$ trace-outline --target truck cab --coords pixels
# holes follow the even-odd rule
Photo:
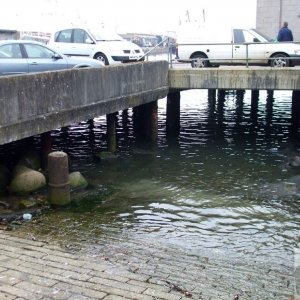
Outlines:
[[[300,53],[300,46],[293,43],[281,43],[273,42],[267,37],[254,29],[248,29],[235,28],[221,32],[215,32],[208,30],[202,29],[196,38],[183,38],[178,40],[177,50],[178,50],[179,61],[187,61],[191,62],[192,67],[203,67],[225,65],[239,65],[243,64],[266,65],[285,67],[299,63]]]

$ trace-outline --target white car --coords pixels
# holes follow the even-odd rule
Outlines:
[[[106,65],[121,63],[134,62],[141,60],[144,60],[144,54],[142,49],[137,45],[125,40],[120,36],[113,32],[102,29],[72,28],[60,30],[52,35],[49,41],[49,45],[56,48],[65,55],[76,56],[84,56],[96,59],[101,61]]]
[[[269,65],[273,67],[286,67],[300,64],[300,45],[289,42],[272,42],[266,37],[254,29],[228,29],[230,30],[219,29],[220,31],[211,32],[210,30],[202,29],[197,36],[187,38],[181,37],[181,40],[178,40],[177,48],[179,61],[190,61],[192,66],[196,68],[224,65],[238,65],[242,64],[263,65]]]

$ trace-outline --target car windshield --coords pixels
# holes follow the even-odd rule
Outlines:
[[[93,36],[96,41],[121,41],[123,40],[121,36],[120,36],[116,33],[113,31],[108,30],[90,29],[89,31],[92,36]]]
[[[255,29],[252,29],[252,31],[256,33],[258,37],[262,37],[260,38],[266,41],[263,42],[271,42],[273,41],[272,38],[271,38],[268,36],[260,32]]]

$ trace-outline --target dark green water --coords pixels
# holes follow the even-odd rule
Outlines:
[[[194,91],[181,92],[181,130],[177,140],[171,141],[166,138],[165,129],[165,100],[159,100],[159,138],[156,146],[142,143],[136,139],[133,130],[132,113],[130,109],[127,117],[118,116],[118,135],[119,155],[117,159],[102,161],[95,159],[94,154],[106,148],[105,136],[106,130],[105,116],[94,120],[94,127],[84,123],[54,133],[55,141],[54,148],[69,152],[71,169],[81,171],[90,183],[89,189],[83,192],[72,193],[74,197],[81,198],[82,203],[70,209],[52,212],[42,217],[42,226],[32,224],[32,230],[53,237],[93,245],[102,237],[111,233],[143,239],[156,240],[163,244],[170,243],[190,251],[205,251],[227,255],[232,252],[237,256],[273,261],[288,265],[292,265],[294,248],[299,247],[300,209],[300,167],[292,167],[288,165],[291,158],[300,154],[299,134],[291,122],[291,92],[274,92],[274,98],[268,97],[266,92],[261,92],[257,110],[251,107],[251,94],[247,90],[243,100],[233,92],[226,94],[224,105],[216,101],[215,105],[207,100],[207,91]]]

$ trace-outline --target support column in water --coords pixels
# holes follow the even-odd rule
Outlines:
[[[216,101],[216,89],[208,89],[208,100],[211,101]]]
[[[41,134],[41,143],[42,161],[42,165],[43,169],[47,169],[48,157],[48,156],[52,149],[52,142],[51,133],[50,131]]]
[[[180,130],[180,91],[175,91],[177,92],[172,92],[168,93],[167,98],[166,119],[166,127],[167,135],[172,136],[176,136],[179,134]]]
[[[145,116],[144,121],[144,127],[145,135],[146,139],[152,142],[153,142],[157,141],[158,133],[158,105],[157,101],[153,101],[143,105],[144,109]]]
[[[258,101],[259,97],[259,90],[251,90],[251,100],[254,101]]]
[[[48,189],[48,199],[51,205],[58,206],[64,206],[69,204],[71,200],[70,196],[69,177],[69,172],[68,155],[61,151],[53,151],[48,156],[48,172],[49,176]]]
[[[291,126],[296,133],[298,128],[299,127],[300,115],[300,90],[294,90],[292,94],[292,107],[291,122]]]
[[[116,125],[116,113],[111,113],[113,114],[108,114],[106,115],[107,123],[107,147],[109,152],[115,153],[117,150],[117,144]]]

